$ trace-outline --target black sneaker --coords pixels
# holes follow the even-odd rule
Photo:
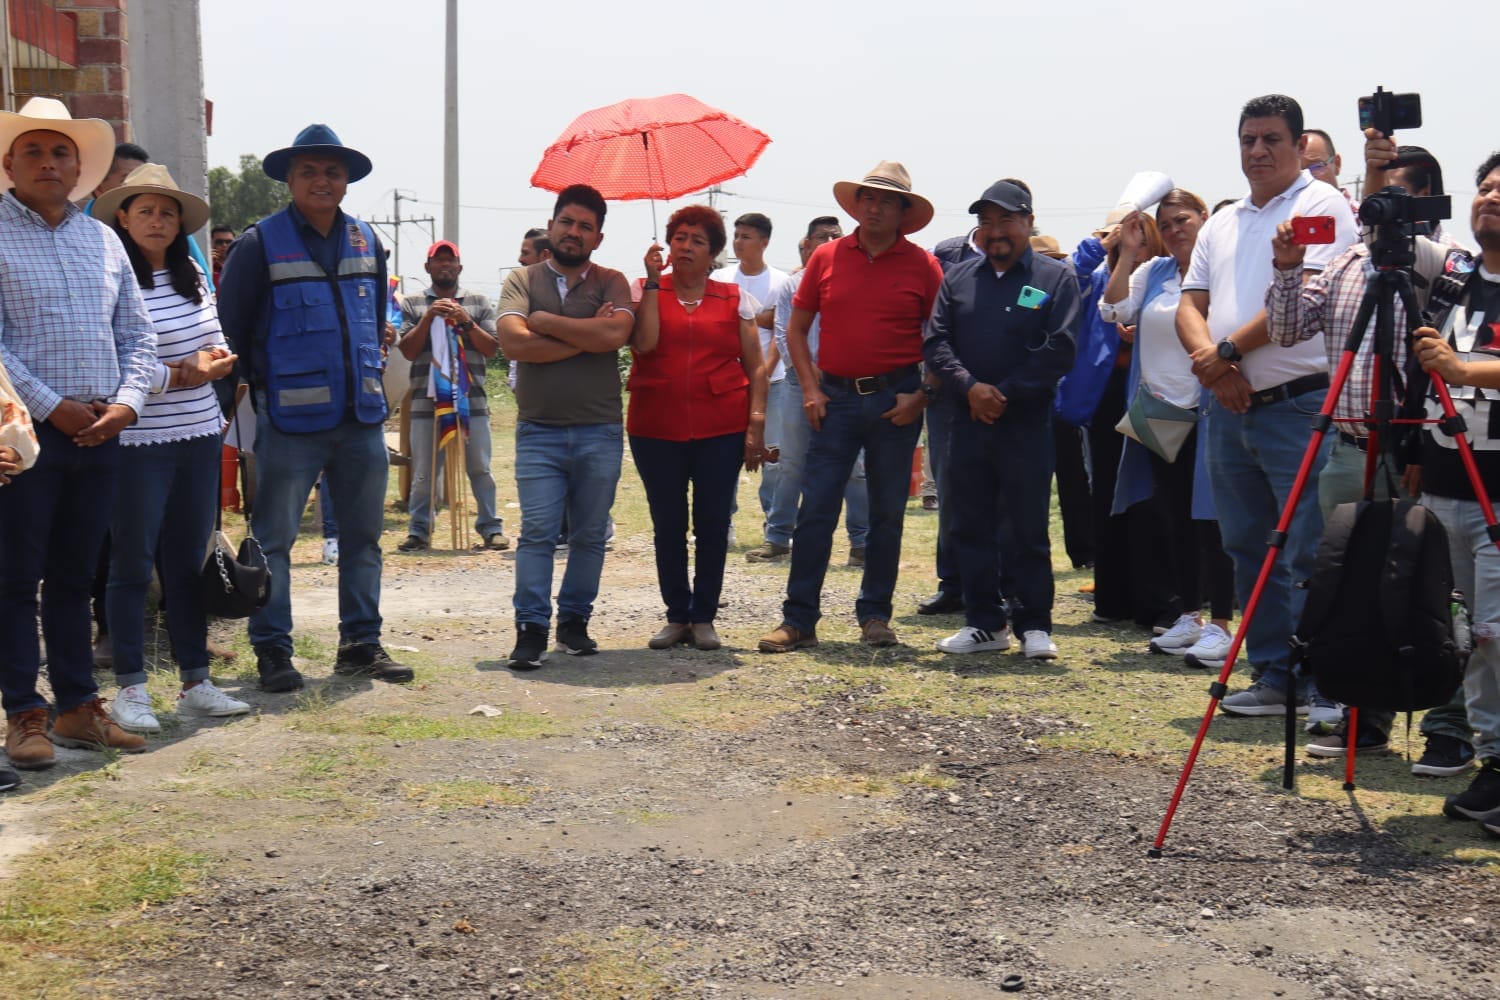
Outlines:
[[[379,643],[352,643],[339,648],[334,666],[334,673],[343,676],[362,676],[393,683],[405,683],[414,679],[413,668],[395,662]]]
[[[1475,756],[1474,750],[1470,744],[1458,738],[1441,734],[1434,734],[1426,737],[1425,749],[1418,761],[1412,764],[1411,770],[1414,775],[1437,776],[1452,776],[1465,773],[1472,768]]]
[[[1333,733],[1311,740],[1306,746],[1306,751],[1310,756],[1324,758],[1341,758],[1347,756],[1347,732],[1341,727]],[[1376,730],[1360,726],[1357,734],[1355,753],[1360,754],[1381,752],[1388,750],[1388,737]]]
[[[7,766],[0,766],[0,792],[6,792],[18,787],[21,782],[21,777],[17,771]]]
[[[598,652],[598,643],[590,638],[587,632],[587,620],[578,618],[559,618],[556,631],[556,649],[570,655],[581,656],[592,655]]]
[[[270,647],[256,652],[260,689],[269,693],[281,693],[299,690],[305,685],[302,676],[292,663],[291,651],[279,647]]]
[[[430,549],[430,544],[428,539],[422,538],[413,534],[409,534],[405,540],[397,545],[397,550],[403,552],[424,551]]]
[[[1482,763],[1481,768],[1465,792],[1447,798],[1443,808],[1444,814],[1456,819],[1479,819],[1487,814],[1500,809],[1500,759],[1486,758]]]
[[[517,626],[517,643],[510,655],[510,667],[514,670],[528,671],[539,669],[546,657],[547,637],[547,628],[543,625],[532,623],[522,623]]]

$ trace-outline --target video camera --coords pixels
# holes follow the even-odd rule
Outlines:
[[[1415,263],[1415,236],[1428,234],[1438,222],[1451,217],[1451,198],[1447,196],[1415,196],[1392,184],[1363,199],[1358,211],[1359,221],[1374,232],[1369,251],[1377,269],[1410,269]],[[1374,94],[1358,99],[1360,129],[1375,129],[1388,138],[1397,129],[1407,130],[1422,125],[1420,94],[1396,94],[1377,87]]]

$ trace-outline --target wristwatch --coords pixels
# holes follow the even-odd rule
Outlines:
[[[920,384],[919,388],[929,405],[935,402],[938,394],[938,387],[926,382]]]
[[[1238,349],[1228,337],[1217,343],[1216,350],[1219,358],[1231,363],[1236,363],[1243,360],[1241,352]]]
[[[455,328],[459,333],[464,333],[473,328],[475,324],[472,320],[465,320],[457,325]]]

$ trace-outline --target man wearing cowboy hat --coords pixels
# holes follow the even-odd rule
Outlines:
[[[339,575],[340,642],[334,672],[395,682],[411,681],[412,670],[393,661],[380,643],[381,534],[388,465],[382,425],[388,411],[382,386],[382,345],[387,283],[384,251],[369,224],[344,214],[339,207],[348,184],[369,175],[373,165],[366,155],[344,145],[328,126],[315,123],[302,130],[292,145],[267,154],[262,165],[268,177],[289,184],[292,204],[243,233],[225,264],[218,306],[225,335],[240,358],[256,400],[258,485],[251,527],[263,546],[272,575],[272,597],[248,622],[263,691],[291,691],[302,687],[302,676],[293,664],[289,558],[306,500],[322,470],[338,515],[340,536]]]
[[[782,624],[759,641],[761,652],[784,652],[815,645],[821,593],[845,486],[859,451],[864,448],[870,511],[863,580],[855,611],[865,643],[886,647],[898,642],[890,625],[912,458],[931,389],[922,383],[922,331],[943,276],[937,260],[904,237],[925,227],[935,214],[931,202],[912,191],[909,175],[900,162],[882,161],[861,180],[835,183],[834,199],[859,225],[851,235],[821,246],[812,254],[795,297],[787,332],[788,349],[800,381],[803,408],[813,432],[806,459],[802,503],[793,535],[792,558]],[[819,358],[814,365],[807,336],[814,315],[820,319]]]
[[[91,671],[89,589],[111,508],[120,458],[117,434],[139,415],[156,369],[156,337],[126,252],[114,232],[73,205],[97,185],[110,166],[115,137],[109,124],[99,119],[74,120],[60,101],[35,97],[18,113],[0,112],[5,193],[0,206],[0,357],[35,422],[41,451],[35,467],[0,490],[0,693],[7,716],[6,746],[13,766],[47,768],[56,761],[51,744],[138,752],[145,738],[120,730],[104,709]],[[37,692],[40,652],[36,636],[37,584],[44,584],[43,631],[49,654],[48,673],[59,717],[48,732],[46,700]]]

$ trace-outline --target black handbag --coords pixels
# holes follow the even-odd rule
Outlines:
[[[248,505],[246,509],[247,534],[234,555],[233,545],[222,529],[222,507],[216,504],[216,526],[202,572],[202,588],[205,613],[219,618],[238,619],[248,617],[265,606],[271,597],[271,575],[266,558],[257,539],[248,532]],[[244,461],[241,451],[241,466]]]

